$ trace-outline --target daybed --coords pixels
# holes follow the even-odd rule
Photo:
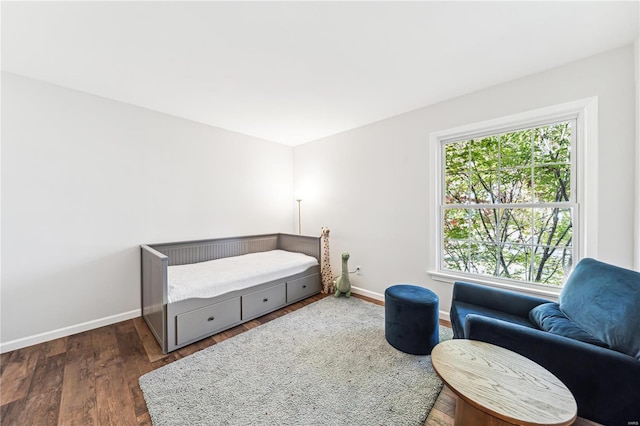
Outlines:
[[[164,354],[194,342],[320,292],[320,238],[285,234],[264,235],[145,245],[141,245],[142,275],[142,311],[143,317],[162,348]]]
[[[640,420],[640,273],[586,258],[578,263],[562,289],[558,303],[539,298],[476,284],[460,282],[454,284],[450,316],[455,338],[464,338],[488,342],[514,351],[540,364],[561,380],[573,394],[578,404],[578,416],[607,425],[620,425],[637,424]]]

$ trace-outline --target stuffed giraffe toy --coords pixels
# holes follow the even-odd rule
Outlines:
[[[333,293],[334,289],[333,275],[332,275],[330,259],[329,242],[329,235],[330,229],[327,227],[323,227],[321,233],[322,249],[321,270],[321,274],[323,286],[322,292],[327,294]]]
[[[348,264],[348,260],[350,256],[348,252],[342,252],[342,274],[336,279],[335,284],[335,292],[334,296],[337,297],[344,293],[345,297],[350,297],[351,291],[351,286],[349,278]]]

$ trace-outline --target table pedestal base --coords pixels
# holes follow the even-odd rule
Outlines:
[[[461,398],[457,398],[455,416],[455,426],[512,426],[516,424],[510,423],[492,416],[486,412],[482,411],[467,403]]]

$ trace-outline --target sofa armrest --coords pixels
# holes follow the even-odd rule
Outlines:
[[[578,404],[578,416],[604,424],[631,424],[640,420],[640,362],[634,358],[618,352],[543,331],[526,327],[492,318],[472,314],[467,317],[465,325],[465,335],[470,339],[482,341],[506,348],[527,357],[547,369],[562,381],[573,394]]]
[[[522,294],[515,292],[472,283],[456,281],[454,284],[452,300],[454,304],[457,301],[476,305],[518,316],[528,318],[529,311],[540,304],[552,302],[550,300]]]

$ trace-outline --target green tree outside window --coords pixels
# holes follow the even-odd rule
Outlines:
[[[442,265],[444,269],[557,286],[561,286],[573,263],[573,209],[571,193],[571,166],[572,134],[575,130],[575,121],[567,121],[473,139],[449,142],[444,145],[444,159],[445,173],[442,210],[443,230],[443,248]]]

